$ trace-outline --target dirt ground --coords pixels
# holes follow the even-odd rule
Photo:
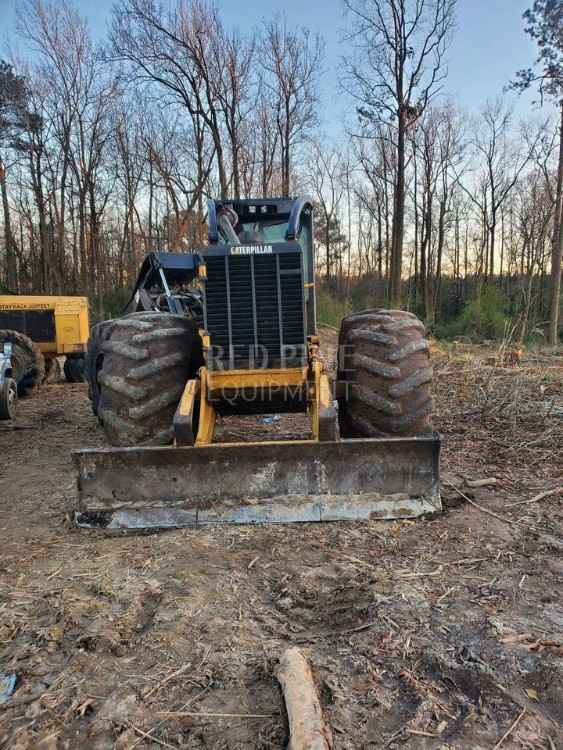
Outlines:
[[[230,750],[286,747],[288,735],[284,704],[275,675],[277,660],[288,645],[299,645],[310,660],[335,748],[563,749],[563,357],[527,354],[516,366],[492,348],[452,345],[435,349],[437,428],[444,436],[442,469],[445,513],[429,520],[264,527],[217,527],[140,535],[119,535],[74,529],[67,521],[75,497],[71,449],[104,444],[103,438],[89,407],[85,386],[62,383],[45,386],[35,397],[20,402],[16,423],[0,426],[0,747],[16,750],[167,748]],[[15,692],[2,702],[2,677],[16,675]],[[239,435],[257,427],[256,418],[245,418],[234,431]],[[477,488],[474,480],[490,480]]]

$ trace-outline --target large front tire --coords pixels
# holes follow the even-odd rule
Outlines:
[[[201,364],[201,342],[194,322],[186,317],[157,312],[140,312],[112,321],[102,329],[93,348],[99,352],[95,386],[98,390],[96,410],[109,442],[115,446],[164,445],[173,440],[173,417],[187,380],[194,375],[194,369]]]
[[[348,316],[341,323],[338,361],[339,379],[345,383],[347,395],[339,404],[341,433],[345,437],[408,436],[424,434],[432,431],[432,401],[431,392],[432,370],[429,359],[429,345],[424,336],[425,327],[412,313],[394,310],[373,309]]]

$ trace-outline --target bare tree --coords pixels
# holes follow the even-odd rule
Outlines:
[[[21,35],[32,44],[38,55],[38,71],[42,85],[35,85],[35,96],[39,99],[41,86],[50,93],[43,92],[43,105],[53,112],[51,118],[42,112],[39,122],[29,127],[27,144],[22,144],[29,154],[29,170],[38,213],[43,287],[49,290],[53,284],[61,284],[52,274],[53,236],[53,189],[59,189],[59,175],[54,175],[53,185],[46,185],[49,161],[45,130],[47,125],[53,129],[51,142],[59,140],[63,146],[60,181],[60,200],[57,220],[59,225],[58,235],[64,243],[64,214],[61,209],[65,196],[69,174],[75,183],[78,202],[78,232],[80,267],[80,286],[100,296],[105,272],[101,248],[102,216],[113,188],[111,180],[101,181],[106,175],[104,158],[111,138],[111,113],[117,88],[113,71],[103,63],[101,48],[93,43],[86,23],[66,0],[56,5],[48,5],[41,0],[30,0],[19,7],[18,24]],[[63,113],[62,119],[57,116],[58,111]]]
[[[521,288],[523,300],[520,322],[519,340],[522,344],[528,330],[534,294],[534,286],[539,272],[543,265],[545,259],[550,253],[549,230],[553,215],[553,203],[546,181],[545,176],[540,169],[534,169],[521,183],[518,187],[517,196],[517,214],[522,241],[521,264],[521,275],[519,284]]]
[[[125,208],[125,217],[119,253],[119,281],[122,286],[128,271],[134,274],[138,261],[138,253],[136,237],[136,222],[142,234],[142,226],[137,207],[148,156],[143,137],[143,120],[141,116],[134,117],[135,109],[133,102],[122,101],[114,109],[114,138],[112,139],[111,150],[114,161],[116,180],[116,188],[119,192]],[[127,262],[125,262],[125,251],[127,247]]]
[[[485,278],[493,279],[495,272],[496,246],[499,212],[515,187],[524,169],[529,163],[534,151],[537,140],[537,133],[531,143],[523,140],[519,143],[512,138],[512,112],[501,98],[493,102],[487,102],[475,124],[475,134],[472,140],[474,170],[472,176],[469,169],[467,179],[459,183],[482,217],[483,237],[483,267]]]
[[[447,239],[447,227],[456,188],[455,172],[461,159],[463,148],[463,125],[453,107],[449,106],[434,112],[440,123],[437,136],[438,164],[438,189],[437,193],[439,208],[437,225],[436,262],[434,276],[435,280],[432,304],[432,321],[434,321],[440,304],[440,298],[443,262]]]
[[[370,222],[374,220],[376,227],[376,241],[372,246],[377,258],[373,260],[372,265],[377,271],[379,278],[388,278],[390,262],[391,236],[391,223],[392,217],[390,196],[392,195],[395,182],[395,168],[394,151],[389,125],[378,124],[371,138],[358,138],[354,139],[359,167],[366,180],[366,184],[358,186],[356,190],[357,199],[370,216]]]
[[[441,124],[438,117],[434,117],[431,111],[420,124],[420,144],[418,148],[421,164],[421,189],[422,193],[420,251],[420,268],[419,279],[424,318],[432,323],[433,313],[431,278],[431,253],[434,225],[433,221],[434,207],[434,201],[437,195],[440,172],[438,135]]]
[[[264,84],[269,90],[275,113],[281,151],[282,194],[286,196],[290,195],[290,179],[293,153],[295,149],[304,139],[318,120],[317,108],[319,99],[318,78],[324,55],[324,43],[319,35],[312,37],[307,29],[295,30],[289,29],[284,21],[278,19],[265,25],[265,34],[261,45],[260,56],[262,66],[269,75],[264,77]]]
[[[336,148],[327,149],[324,144],[316,142],[313,147],[307,167],[308,176],[307,182],[320,213],[317,229],[319,239],[325,248],[326,279],[330,280],[335,260],[340,260],[339,252],[341,247],[333,248],[336,239],[336,244],[341,245],[341,240],[337,218],[345,187],[343,176],[343,165],[341,157]],[[338,237],[334,236],[336,229]]]
[[[397,304],[399,286],[408,291],[408,304],[430,323],[467,325],[474,310],[496,308],[517,320],[519,333],[528,336],[547,320],[554,297],[563,172],[557,168],[560,125],[543,130],[536,122],[517,131],[505,105],[490,104],[466,136],[461,112],[433,101],[445,73],[442,65],[456,2],[444,0],[347,0],[354,25],[349,40],[359,56],[348,59],[349,85],[360,121],[351,133],[349,153],[343,153],[335,134],[317,134],[322,41],[275,18],[252,33],[240,33],[228,25],[210,0],[117,0],[109,44],[103,55],[76,9],[76,0],[21,0],[19,30],[32,54],[11,72],[25,87],[25,105],[16,112],[0,76],[0,215],[1,282],[20,291],[87,292],[100,315],[118,311],[144,252],[156,247],[180,251],[205,242],[204,203],[207,196],[279,195],[307,188],[318,206],[315,238],[320,248],[318,270],[330,280],[330,293],[366,306]],[[536,0],[532,21],[559,8],[550,0]],[[551,91],[553,57],[542,61],[542,89]],[[6,112],[19,126],[6,128]],[[480,296],[485,277],[492,288]],[[461,141],[465,141],[464,162],[460,165]]]
[[[279,121],[279,112],[280,100],[270,95],[271,93],[264,83],[263,79],[260,79],[253,115],[253,126],[256,136],[257,158],[259,162],[260,182],[260,194],[267,197],[275,192],[274,184],[276,156],[277,156],[280,137],[278,126],[271,126]]]
[[[232,179],[232,193],[235,198],[241,197],[241,171],[240,156],[243,145],[245,118],[249,115],[252,99],[252,68],[254,60],[255,40],[253,36],[246,38],[235,32],[229,34],[220,26],[216,24],[216,32],[212,38],[213,59],[217,68],[214,74],[213,84],[216,89],[216,94],[223,117],[230,147]]]
[[[185,108],[191,117],[196,131],[200,117],[213,140],[221,194],[227,198],[229,188],[224,141],[222,131],[222,106],[219,93],[225,70],[225,59],[217,57],[217,37],[222,35],[222,28],[215,9],[201,0],[180,0],[167,11],[150,0],[122,0],[114,9],[111,38],[114,59],[130,63],[132,79],[157,84],[161,89],[161,94],[168,94],[168,101]],[[237,118],[239,97],[230,98],[231,113]]]
[[[214,154],[213,144],[204,140],[202,151],[198,132],[194,132],[179,114],[172,120],[170,114],[153,111],[146,119],[143,136],[152,172],[153,187],[149,187],[149,198],[156,183],[164,192],[167,206],[165,211],[166,225],[166,235],[159,239],[175,250],[182,247],[185,241],[191,241],[192,244],[201,242],[203,238],[201,229],[202,219],[201,199],[204,186],[210,187],[208,180],[212,169]]]
[[[391,305],[399,306],[400,300],[405,214],[406,174],[407,151],[406,147],[407,131],[424,112],[429,102],[439,89],[445,75],[443,62],[453,26],[457,0],[343,0],[352,18],[352,28],[346,39],[356,48],[357,54],[347,58],[348,79],[357,102],[360,119],[364,124],[372,124],[383,120],[392,122],[396,129],[396,176],[394,188],[393,223],[391,263]]]
[[[5,281],[8,289],[16,290],[18,285],[16,257],[17,251],[17,244],[12,229],[10,210],[7,187],[7,166],[3,152],[24,128],[29,118],[27,110],[27,101],[29,93],[25,78],[15,72],[12,66],[4,61],[0,60],[0,191],[2,203],[5,242],[6,262],[6,268]]]
[[[557,345],[561,289],[561,271],[563,251],[563,31],[563,7],[558,0],[534,0],[533,5],[522,15],[526,23],[525,31],[538,43],[538,57],[536,61],[535,69],[526,69],[518,71],[516,81],[511,84],[513,88],[522,91],[534,85],[538,86],[543,102],[544,94],[557,102],[560,110],[560,129],[558,173],[552,241],[551,274],[551,297],[549,339],[552,345]]]

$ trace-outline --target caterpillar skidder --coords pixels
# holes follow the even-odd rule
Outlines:
[[[150,253],[145,260],[124,316],[95,326],[89,342],[87,369],[93,408],[113,448],[80,450],[73,454],[78,471],[78,503],[74,518],[79,525],[112,528],[188,527],[211,522],[247,523],[414,517],[439,510],[439,436],[432,432],[429,353],[423,325],[409,312],[375,309],[347,316],[340,327],[337,382],[331,382],[322,361],[316,329],[312,205],[304,199],[209,201],[209,246],[186,254]],[[217,416],[301,412],[309,414],[311,432],[302,439],[239,443],[214,441]]]

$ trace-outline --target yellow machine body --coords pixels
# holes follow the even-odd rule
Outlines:
[[[318,338],[312,337],[309,342],[308,364],[302,367],[267,369],[241,369],[213,371],[205,367],[201,368],[198,377],[187,382],[174,419],[175,441],[176,446],[204,446],[213,444],[216,416],[215,404],[222,399],[235,400],[247,393],[266,393],[270,396],[284,391],[288,395],[300,393],[311,421],[311,433],[314,441],[337,439],[337,417],[332,390],[319,353]],[[204,350],[209,347],[209,336],[203,332]]]
[[[88,366],[93,405],[114,447],[76,450],[73,454],[78,476],[74,521],[80,526],[115,529],[137,529],[194,526],[210,523],[274,523],[411,518],[439,512],[439,436],[426,430],[408,437],[394,437],[400,430],[348,429],[344,418],[341,423],[350,389],[368,391],[367,408],[383,411],[383,419],[402,415],[402,407],[360,381],[364,372],[357,364],[340,372],[332,383],[321,357],[316,324],[312,203],[304,199],[250,199],[208,202],[209,246],[192,253],[150,253],[143,263],[124,320],[99,324],[93,338]],[[393,318],[392,311],[379,311],[390,331],[362,328],[361,335],[394,347],[385,363],[371,358],[372,376],[382,371],[398,397],[426,383],[428,367],[403,374],[395,361],[427,349],[425,340],[398,341],[406,321]],[[230,442],[229,417],[301,413],[309,417],[301,440],[284,431],[263,434],[260,441]],[[172,321],[159,327],[154,312],[188,317],[200,328],[195,357],[188,364],[189,329]],[[182,382],[171,382],[174,363],[183,361],[176,341],[185,340],[185,368],[175,370]],[[406,324],[419,336],[421,324],[409,318]],[[150,314],[149,318],[133,318],[134,313]]]
[[[89,322],[88,301],[86,297],[73,296],[13,295],[0,295],[0,328],[16,330],[27,335],[35,342],[46,357],[85,352],[89,335]]]

